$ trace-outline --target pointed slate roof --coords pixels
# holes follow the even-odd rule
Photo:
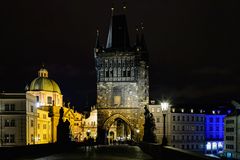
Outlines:
[[[120,51],[127,51],[130,47],[129,41],[129,37],[127,23],[126,16],[122,14],[120,15],[113,15],[110,23],[108,36],[106,48],[108,49],[112,49]]]

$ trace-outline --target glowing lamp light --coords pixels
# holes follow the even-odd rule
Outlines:
[[[169,107],[169,103],[167,102],[161,102],[161,107],[162,111],[167,111]]]
[[[207,151],[208,150],[211,150],[211,143],[209,141],[206,146]]]
[[[141,130],[137,129],[136,132],[139,133],[140,131]]]
[[[40,103],[38,101],[36,104],[37,109],[39,106],[40,108]]]
[[[217,149],[217,144],[218,143],[214,142],[212,144],[212,149],[215,150]]]

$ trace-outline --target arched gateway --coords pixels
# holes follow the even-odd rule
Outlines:
[[[100,46],[99,37],[99,30],[97,33],[96,45],[94,51],[96,65],[97,81],[97,103],[96,105],[98,113],[98,133],[97,137],[100,142],[108,143],[114,140],[141,140],[143,135],[144,113],[144,106],[148,105],[149,93],[148,66],[148,55],[143,34],[143,27],[136,30],[136,42],[132,47],[129,42],[129,37],[126,17],[124,14],[116,15],[113,13],[115,8],[112,8],[112,14],[106,47]]]

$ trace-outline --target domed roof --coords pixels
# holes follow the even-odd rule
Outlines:
[[[57,92],[61,94],[61,91],[58,85],[55,81],[50,79],[49,77],[48,79],[48,72],[45,68],[41,68],[43,69],[40,69],[38,73],[39,77],[36,78],[31,82],[29,90],[32,91],[44,91]]]

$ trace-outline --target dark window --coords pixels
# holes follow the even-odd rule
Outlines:
[[[187,116],[187,121],[189,121],[189,116]]]
[[[196,131],[199,131],[199,126],[196,126]]]
[[[173,134],[173,141],[175,141],[175,136]]]
[[[192,116],[192,121],[194,121],[194,116]]]
[[[126,77],[126,71],[123,71],[123,77]]]
[[[234,136],[226,136],[226,140],[231,141],[235,140],[234,139]]]
[[[177,119],[177,121],[180,121],[180,116],[178,116]]]
[[[183,144],[182,147],[183,150],[185,148]]]
[[[182,140],[184,140],[184,135],[182,135]]]
[[[175,131],[175,125],[173,125],[173,131]]]
[[[9,105],[10,104],[5,104],[5,111],[9,111],[10,110]]]
[[[13,111],[15,111],[15,104],[11,104],[10,106],[10,110]]]
[[[213,122],[213,118],[212,117],[208,120],[211,122]]]
[[[173,116],[173,121],[175,121],[175,116]]]
[[[32,128],[34,125],[34,121],[33,120],[29,121],[32,123],[30,124]]]
[[[130,77],[131,77],[131,71],[127,71],[127,76]]]
[[[234,132],[234,128],[226,128],[226,132]]]
[[[201,122],[203,122],[203,117],[201,117]]]
[[[197,115],[196,120],[197,121],[199,121],[199,117]]]
[[[47,97],[47,102],[48,104],[52,104],[52,97]]]
[[[185,117],[183,115],[182,117],[182,121],[185,121]]]
[[[33,112],[33,106],[31,106],[31,112]]]
[[[10,134],[10,143],[15,143],[15,135],[14,134]]]
[[[184,126],[182,126],[182,131],[184,131]]]
[[[10,125],[10,120],[5,120],[5,127],[9,127]]]
[[[160,121],[160,118],[157,118],[157,123],[161,122]]]
[[[234,120],[226,120],[226,124],[233,124],[234,122]]]
[[[200,130],[203,131],[203,126],[200,126]]]
[[[219,123],[219,118],[216,118],[216,122]]]
[[[11,120],[10,125],[11,127],[15,127],[15,120]]]
[[[39,96],[36,96],[36,101],[39,102]]]

